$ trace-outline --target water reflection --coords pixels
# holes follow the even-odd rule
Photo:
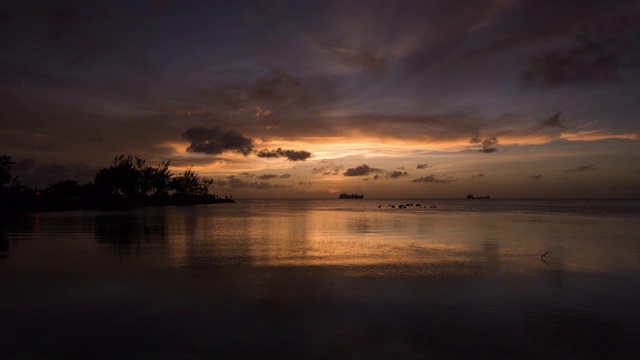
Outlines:
[[[627,333],[622,325],[613,320],[604,317],[570,308],[558,306],[548,309],[543,309],[533,303],[529,310],[525,311],[523,315],[523,325],[525,333],[536,343],[550,349],[562,349],[566,356],[585,359],[610,359],[627,358],[630,354],[624,349]]]
[[[161,216],[143,216],[132,214],[103,215],[99,214],[94,217],[95,224],[94,229],[97,242],[102,243],[110,244],[118,248],[127,248],[142,242],[164,242],[165,238],[165,218]]]
[[[561,285],[563,271],[600,271],[610,268],[636,266],[639,245],[629,241],[631,234],[625,233],[624,227],[615,227],[621,220],[613,219],[581,219],[519,214],[430,214],[426,212],[354,212],[331,209],[320,211],[301,204],[295,212],[285,211],[272,205],[267,209],[248,208],[221,212],[211,207],[171,208],[124,214],[95,214],[94,221],[95,240],[124,252],[144,245],[146,251],[168,254],[170,267],[226,265],[275,266],[375,266],[392,264],[413,267],[419,272],[445,271],[463,274],[479,271],[488,274],[541,271]],[[548,255],[542,261],[539,256],[548,251]],[[624,245],[618,248],[611,239]],[[622,251],[632,246],[632,252]]]
[[[20,241],[28,238],[28,236],[24,236],[25,233],[29,233],[38,226],[38,221],[31,217],[7,216],[6,217],[0,216],[0,260],[8,258],[10,254],[13,244]]]
[[[8,257],[9,255],[10,246],[10,242],[8,234],[4,224],[0,223],[0,259],[4,259]]]
[[[0,339],[4,354],[9,358],[327,358],[452,358],[531,359],[638,358],[640,347],[634,340],[640,335],[638,244],[632,225],[634,219],[483,213],[437,213],[430,211],[351,210],[329,203],[294,202],[293,208],[283,202],[255,202],[244,205],[149,209],[118,213],[42,214],[29,220],[25,229],[0,228],[0,248],[12,253],[0,263],[2,323],[13,331]],[[545,264],[539,256],[548,251]]]

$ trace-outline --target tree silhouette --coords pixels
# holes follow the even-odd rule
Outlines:
[[[213,180],[205,177],[200,177],[191,169],[187,169],[181,174],[175,177],[171,181],[171,186],[175,192],[176,195],[181,196],[204,196],[208,195],[209,187],[213,182]]]
[[[110,167],[100,169],[95,177],[95,184],[97,189],[105,194],[116,197],[120,197],[129,200],[139,198],[146,195],[143,172],[144,168],[145,160],[129,155],[121,155],[114,158]]]
[[[0,187],[5,187],[5,185],[9,185],[13,179],[10,171],[12,165],[16,163],[13,162],[11,157],[6,155],[0,155]]]
[[[101,168],[95,176],[94,182],[80,185],[74,180],[65,180],[50,184],[45,190],[39,191],[20,185],[18,178],[11,175],[11,166],[14,162],[10,156],[2,155],[0,159],[0,208],[3,212],[16,213],[31,211],[71,210],[90,209],[104,209],[113,210],[149,206],[176,205],[187,205],[226,202],[234,202],[231,197],[223,199],[209,194],[209,188],[213,183],[213,179],[198,176],[191,168],[175,176],[170,170],[170,161],[162,161],[156,167],[145,166],[146,160],[130,155],[122,155],[115,157],[109,167]]]
[[[0,155],[0,211],[4,212],[8,210],[11,211],[22,211],[32,205],[36,192],[28,187],[21,185],[18,178],[11,175],[11,166],[15,163],[10,156],[4,155]]]
[[[170,188],[173,175],[169,169],[170,164],[170,160],[165,162],[161,162],[157,167],[147,167],[143,169],[143,190],[146,192],[152,192],[154,197],[163,198],[167,198]]]

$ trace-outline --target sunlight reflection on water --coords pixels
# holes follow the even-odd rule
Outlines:
[[[151,208],[125,212],[80,212],[37,214],[4,224],[0,231],[0,277],[4,290],[0,303],[3,324],[14,330],[0,341],[9,358],[153,358],[161,355],[169,358],[256,357],[268,354],[278,357],[315,358],[425,358],[636,358],[640,350],[634,339],[640,334],[640,293],[640,247],[637,216],[606,212],[602,203],[594,217],[583,203],[564,203],[562,211],[532,211],[550,204],[499,203],[495,205],[439,201],[436,206],[404,209],[378,208],[379,201],[253,201],[210,206]],[[521,207],[524,211],[504,212],[504,207]],[[37,335],[36,346],[29,340]]]

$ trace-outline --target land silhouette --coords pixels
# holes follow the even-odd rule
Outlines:
[[[170,160],[161,162],[155,166],[146,166],[146,160],[130,155],[121,155],[114,158],[110,166],[100,169],[96,174],[93,182],[82,184],[70,179],[62,180],[51,184],[44,190],[35,189],[21,184],[19,178],[11,174],[11,166],[15,163],[10,156],[0,155],[0,212],[4,214],[18,214],[28,212],[74,210],[123,210],[149,206],[188,205],[235,202],[230,195],[209,194],[209,186],[213,183],[213,179],[200,176],[191,169],[175,174],[170,171]]]

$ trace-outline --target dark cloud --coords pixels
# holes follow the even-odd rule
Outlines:
[[[478,27],[486,23],[492,22],[492,18],[504,8],[509,6],[508,2],[486,1],[457,1],[440,3],[436,10],[431,2],[418,2],[413,2],[415,7],[425,6],[426,8],[408,10],[423,14],[429,14],[429,28],[438,28],[441,32],[436,36],[429,36],[429,41],[409,58],[407,69],[410,75],[414,76],[439,70],[448,67],[452,61],[449,55],[456,51],[460,51],[461,44],[465,43]],[[505,41],[509,37],[500,37],[506,39],[499,39],[498,44],[493,43],[487,47],[490,49],[503,47],[506,45],[497,45]],[[484,54],[493,50],[473,50],[473,53]],[[465,57],[472,55],[468,53]]]
[[[409,174],[409,173],[405,171],[394,171],[392,172],[388,172],[385,174],[385,178],[396,179],[410,175]]]
[[[192,143],[185,149],[189,152],[194,152],[215,155],[230,151],[242,154],[246,156],[253,150],[253,143],[251,139],[246,138],[236,131],[232,130],[224,131],[216,126],[210,129],[198,127],[189,129],[181,135]]]
[[[437,141],[456,140],[474,137],[486,125],[482,125],[482,120],[476,117],[472,111],[466,110],[419,115],[411,114],[388,114],[370,113],[340,118],[341,128],[350,128],[358,130],[365,134],[403,139],[419,139],[427,141]]]
[[[278,178],[278,175],[276,174],[263,174],[256,177],[261,180],[267,180],[271,179]]]
[[[598,168],[591,164],[587,165],[583,165],[576,168],[566,170],[566,171],[571,172],[584,172],[597,170]]]
[[[530,60],[529,67],[520,74],[520,81],[526,86],[540,86],[548,88],[553,88],[568,84],[583,85],[592,85],[621,82],[620,68],[629,65],[627,59],[639,51],[634,46],[633,41],[640,33],[637,26],[625,26],[626,19],[622,18],[614,23],[602,24],[594,24],[593,28],[583,29],[575,36],[575,40],[565,48],[554,49],[543,54],[534,56]]]
[[[111,42],[116,39],[108,39],[105,33],[101,30],[101,26],[106,26],[107,15],[107,11],[104,5],[94,4],[89,5],[75,6],[65,4],[46,9],[46,14],[49,21],[49,29],[46,40],[53,46],[60,47],[72,50],[73,55],[70,62],[76,64],[87,61],[91,61],[105,50],[100,45],[94,42],[99,39],[105,42]]]
[[[30,170],[34,168],[34,167],[37,162],[35,159],[27,158],[16,161],[11,167],[12,171],[19,172],[25,172]]]
[[[59,181],[71,179],[79,183],[87,183],[93,181],[94,177],[99,169],[92,167],[87,164],[82,162],[66,163],[44,163],[36,166],[35,160],[31,159],[18,160],[12,168],[12,171],[19,179],[22,184],[31,187],[37,187],[42,188]]]
[[[488,184],[488,181],[484,180],[486,176],[486,175],[482,173],[477,173],[479,174],[472,175],[472,177],[473,181],[478,183],[484,185]]]
[[[418,164],[416,167],[416,169],[426,169],[431,167],[433,166],[431,166],[426,163],[422,164]]]
[[[364,178],[363,180],[365,181],[374,180],[394,180],[399,178],[404,177],[409,175],[409,173],[405,171],[400,171],[396,170],[392,172],[387,172],[383,170],[379,169],[372,169],[376,171],[370,171],[370,173],[376,172],[378,173],[373,176]],[[352,176],[356,176],[358,175],[354,175]]]
[[[561,112],[559,111],[555,113],[555,114],[541,122],[542,127],[557,127],[563,129],[566,127],[560,122],[560,118]]]
[[[325,164],[327,164],[317,168],[313,168],[312,171],[313,174],[332,175],[338,175],[341,170],[342,170],[343,166],[338,166],[331,162],[326,160],[323,160],[319,162]]]
[[[329,45],[316,40],[310,39],[313,45],[317,48],[333,57],[338,62],[344,65],[371,71],[375,74],[382,75],[384,72],[393,62],[395,60],[393,56],[384,56],[371,49],[356,49],[343,45]]]
[[[310,182],[307,182],[302,181],[298,182],[298,185],[303,186],[310,186],[314,183]]]
[[[479,149],[479,152],[484,153],[492,153],[497,151],[497,147],[496,146],[498,143],[498,139],[495,137],[491,138],[489,138],[482,141],[482,149]]]
[[[262,150],[256,153],[258,157],[265,158],[279,158],[284,157],[291,161],[303,161],[307,159],[313,155],[309,152],[305,151],[285,150],[279,148],[274,150]]]
[[[457,180],[453,176],[449,175],[441,175],[443,176],[435,175],[429,175],[429,176],[417,178],[418,179],[411,180],[412,183],[424,183],[445,184],[451,183]]]
[[[345,176],[364,176],[375,173],[382,173],[385,171],[377,168],[372,168],[365,164],[363,164],[363,165],[352,168],[347,169],[343,174]]]
[[[536,174],[538,175],[531,175],[530,178],[531,180],[536,181],[541,181],[543,177],[541,174]]]
[[[287,174],[283,174],[279,176],[279,178],[286,179],[290,178],[291,176],[291,174],[285,173]]]
[[[255,100],[279,100],[299,95],[303,90],[302,82],[290,75],[283,69],[275,67],[271,69],[271,73],[270,76],[260,79],[256,82],[250,91],[251,98]]]
[[[262,1],[251,2],[250,13],[252,14],[262,16],[266,16],[270,13],[277,9],[285,1],[281,0],[260,0]]]

